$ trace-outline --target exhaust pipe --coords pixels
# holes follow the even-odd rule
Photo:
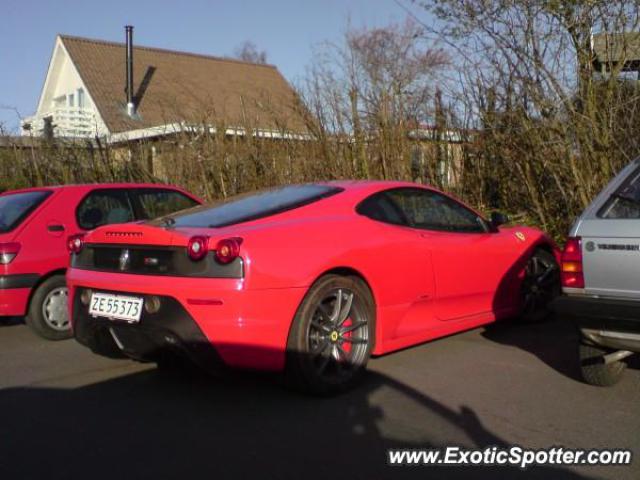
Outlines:
[[[620,350],[603,356],[603,360],[605,365],[611,364],[624,359],[634,354],[633,352],[624,350]]]
[[[109,327],[109,331],[112,337],[118,348],[122,351],[126,350],[124,346],[114,331],[113,328]]]
[[[136,106],[134,101],[133,84],[133,26],[129,25],[125,26],[126,38],[126,84],[125,88],[126,92],[127,110],[127,114],[131,117],[135,116],[136,112]]]

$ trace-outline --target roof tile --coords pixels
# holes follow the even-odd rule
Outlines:
[[[60,37],[110,132],[115,133],[170,124],[180,122],[209,124],[222,122],[226,127],[243,127],[294,132],[306,131],[303,119],[296,109],[297,95],[275,66],[249,63],[236,60],[154,48],[134,46],[134,92],[143,92],[138,105],[138,118],[131,118],[126,113],[125,76],[125,44],[68,36]],[[144,77],[148,76],[148,86],[141,88]]]

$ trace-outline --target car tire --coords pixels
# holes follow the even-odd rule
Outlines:
[[[525,269],[525,277],[522,284],[522,305],[521,320],[526,323],[532,323],[541,322],[547,319],[552,313],[551,304],[555,298],[561,294],[560,268],[554,255],[549,251],[542,249],[537,249],[530,258]]]
[[[622,361],[618,361],[606,364],[602,361],[602,357],[607,354],[613,351],[587,343],[583,341],[579,344],[578,352],[581,375],[585,382],[591,385],[598,386],[611,386],[619,382],[623,375],[626,368],[626,363]]]
[[[322,277],[313,284],[305,296],[294,317],[288,340],[285,374],[287,384],[298,391],[318,395],[330,395],[345,391],[353,387],[361,380],[375,342],[375,304],[371,293],[365,282],[356,276],[343,276],[330,274]]]
[[[64,340],[72,337],[72,332],[68,314],[67,304],[68,292],[64,275],[54,275],[39,285],[33,294],[30,302],[28,312],[25,320],[27,325],[38,335],[48,340]]]

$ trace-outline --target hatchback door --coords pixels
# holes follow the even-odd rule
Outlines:
[[[600,295],[638,298],[640,294],[640,166],[637,162],[619,174],[596,200],[575,229],[575,235],[582,237],[583,268],[585,280],[585,289],[587,293]]]

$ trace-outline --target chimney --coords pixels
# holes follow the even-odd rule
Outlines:
[[[126,88],[125,86],[127,105],[127,114],[131,117],[135,116],[136,112],[136,106],[134,102],[133,81],[133,26],[128,25],[125,26],[126,36]]]

